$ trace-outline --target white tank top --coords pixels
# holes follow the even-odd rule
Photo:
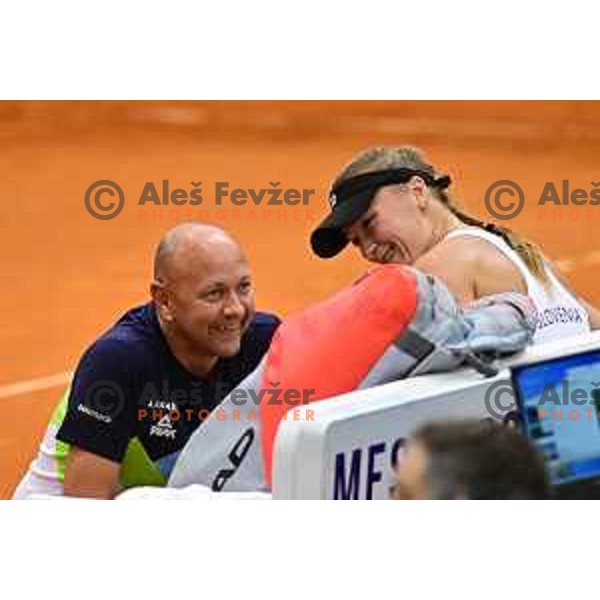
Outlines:
[[[533,342],[534,344],[563,339],[570,336],[579,335],[590,331],[589,317],[587,311],[554,275],[548,267],[546,270],[549,282],[546,287],[530,272],[523,260],[501,237],[478,227],[467,227],[453,230],[448,233],[445,239],[468,235],[485,240],[496,247],[500,252],[514,264],[525,281],[528,295],[531,299],[537,311],[537,327]]]

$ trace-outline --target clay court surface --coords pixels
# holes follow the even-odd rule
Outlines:
[[[488,219],[483,200],[487,187],[497,180],[514,180],[524,189],[525,209],[508,224],[537,242],[562,267],[576,291],[600,306],[598,227],[600,223],[600,206],[564,206],[544,211],[536,204],[546,181],[554,181],[560,193],[562,179],[589,192],[600,182],[600,103],[407,102],[266,103],[18,103],[0,103],[0,257],[2,268],[0,347],[0,498],[7,498],[34,455],[42,433],[67,378],[85,347],[128,308],[146,300],[154,246],[165,229],[193,217],[221,224],[243,240],[253,265],[258,306],[285,315],[322,298],[348,283],[366,267],[351,251],[330,262],[312,257],[306,240],[324,210],[327,185],[339,167],[364,147],[381,144],[413,144],[427,151],[431,160],[447,170],[457,183],[452,188],[468,210]],[[230,188],[270,188],[270,182],[281,182],[279,187],[317,190],[306,206],[235,206],[229,201],[215,207],[215,182],[230,181]],[[95,220],[84,207],[84,191],[96,180],[113,180],[121,186],[126,198],[124,210],[114,220]],[[159,191],[165,178],[172,188],[192,189],[191,182],[201,181],[203,202],[199,207],[136,205],[146,182],[153,181]]]

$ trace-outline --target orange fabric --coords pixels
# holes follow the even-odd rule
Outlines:
[[[418,300],[415,274],[401,266],[386,265],[373,269],[351,287],[344,290],[327,300],[311,307],[288,319],[280,326],[272,342],[266,363],[262,384],[262,389],[281,388],[280,400],[286,390],[294,389],[303,394],[305,390],[315,389],[315,393],[310,396],[311,403],[356,389],[385,351],[401,334],[414,317]],[[261,405],[263,458],[267,483],[271,484],[273,447],[278,426],[285,413],[292,407],[285,402],[274,406],[267,401]]]

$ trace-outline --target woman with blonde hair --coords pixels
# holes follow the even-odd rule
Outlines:
[[[365,258],[371,262],[408,264],[439,277],[463,304],[494,294],[510,291],[518,291],[530,297],[538,312],[536,343],[588,332],[591,328],[600,328],[600,312],[576,296],[557,275],[556,270],[534,245],[507,228],[484,222],[467,214],[456,205],[447,190],[451,182],[449,176],[438,173],[419,150],[408,147],[376,147],[359,154],[335,179],[329,197],[331,212],[311,235],[311,245],[314,252],[323,259],[335,256],[350,243],[357,247]]]

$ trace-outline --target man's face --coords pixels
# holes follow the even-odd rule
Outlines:
[[[255,312],[254,293],[249,266],[239,249],[233,245],[220,248],[218,253],[205,253],[200,261],[190,256],[190,264],[185,267],[185,274],[178,277],[169,287],[171,303],[172,325],[179,335],[188,341],[195,351],[208,356],[229,357],[239,352],[242,335],[252,320]],[[192,268],[197,263],[197,269]]]
[[[372,262],[383,263],[413,264],[425,250],[430,236],[430,229],[424,216],[425,196],[425,186],[420,178],[414,178],[408,184],[385,186],[378,190],[368,211],[357,221],[345,229],[345,235],[352,244],[358,247],[364,258]]]
[[[428,464],[428,456],[426,448],[419,442],[411,440],[407,444],[403,450],[402,455],[399,459],[396,471],[396,480],[392,492],[392,498],[398,500],[422,500],[431,498],[426,481]]]

